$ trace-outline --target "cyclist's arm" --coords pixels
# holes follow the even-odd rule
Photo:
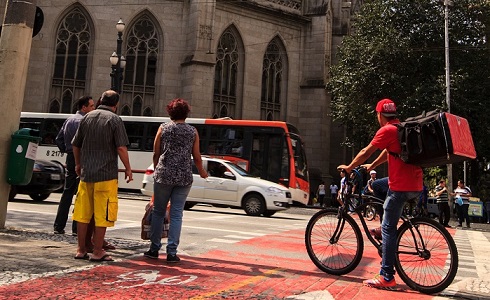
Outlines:
[[[353,168],[365,162],[377,149],[376,147],[371,144],[369,144],[359,152],[349,165],[340,165],[336,168],[338,169],[342,169],[346,171],[348,173],[350,173]]]
[[[366,168],[367,173],[368,172],[374,169],[378,166],[382,164],[388,160],[388,152],[385,148],[380,154],[372,163],[368,164],[363,164],[362,167]]]

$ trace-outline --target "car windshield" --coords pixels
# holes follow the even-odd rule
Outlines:
[[[244,177],[254,177],[251,175],[245,170],[239,166],[233,163],[229,162],[228,161],[227,166],[231,169],[232,169],[240,175]]]

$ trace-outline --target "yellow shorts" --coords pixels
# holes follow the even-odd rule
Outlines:
[[[106,181],[91,183],[80,181],[74,207],[73,220],[82,223],[89,223],[93,215],[94,216],[95,222],[95,226],[100,227],[113,227],[116,220],[117,220],[118,206],[118,200],[117,196],[118,186],[118,179]]]

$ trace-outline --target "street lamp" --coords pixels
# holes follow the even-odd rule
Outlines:
[[[125,66],[126,62],[124,57],[121,52],[122,44],[122,34],[125,28],[125,24],[121,19],[117,22],[116,26],[117,32],[118,30],[117,47],[116,51],[111,55],[110,60],[112,66],[111,79],[111,89],[115,91],[120,94],[121,93],[123,76],[123,70]]]

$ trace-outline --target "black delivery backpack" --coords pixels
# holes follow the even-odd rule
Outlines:
[[[467,119],[448,113],[435,110],[415,117],[409,118],[405,121],[395,125],[398,129],[398,135],[401,146],[401,152],[398,156],[406,163],[417,165],[423,167],[430,167],[453,163],[476,158],[476,153]]]

